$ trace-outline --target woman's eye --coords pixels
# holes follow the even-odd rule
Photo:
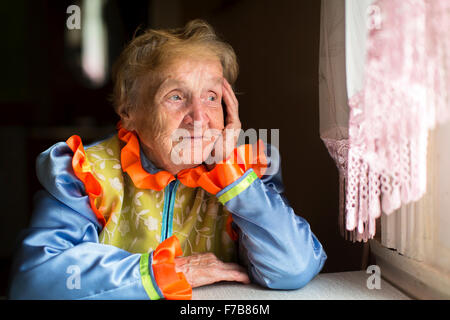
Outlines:
[[[177,101],[181,100],[181,96],[177,94],[175,95],[170,96],[170,97],[169,99],[173,101]]]
[[[208,96],[207,99],[209,101],[216,101],[217,98],[216,95],[212,94]]]

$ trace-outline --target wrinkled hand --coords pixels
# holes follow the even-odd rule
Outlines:
[[[223,100],[226,106],[227,116],[225,120],[225,126],[220,135],[215,138],[214,146],[210,158],[206,161],[208,170],[214,169],[215,164],[227,158],[232,151],[233,151],[237,144],[241,127],[241,123],[239,117],[239,112],[238,108],[239,104],[231,86],[224,77],[223,90]],[[212,163],[209,162],[212,158],[216,160]]]
[[[188,282],[192,288],[206,285],[221,281],[234,281],[241,282],[246,284],[251,283],[245,268],[235,263],[226,263],[221,261],[213,253],[204,253],[202,254],[198,254],[185,257],[179,257],[175,258],[175,266],[176,272],[183,272]]]

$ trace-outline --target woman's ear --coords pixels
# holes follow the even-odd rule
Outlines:
[[[122,127],[129,131],[133,131],[134,129],[134,125],[133,112],[132,112],[130,107],[128,106],[123,106],[125,107],[121,108],[119,115],[121,119],[121,121]]]

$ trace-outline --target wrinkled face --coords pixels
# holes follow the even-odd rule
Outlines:
[[[224,128],[224,117],[221,102],[222,97],[223,75],[222,65],[219,60],[212,57],[208,59],[191,57],[173,59],[160,73],[157,80],[152,83],[151,90],[147,90],[148,101],[143,101],[144,107],[138,108],[133,116],[133,126],[139,137],[147,157],[157,165],[166,170],[175,165],[176,170],[193,167],[205,161],[210,154],[213,147],[213,137],[217,137]],[[149,116],[148,108],[155,108],[156,113],[161,117],[160,131],[157,138],[151,128],[155,126],[155,119]]]

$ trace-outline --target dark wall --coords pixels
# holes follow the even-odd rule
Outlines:
[[[225,0],[200,0],[190,1],[172,0],[134,1],[110,0],[105,11],[105,19],[110,31],[110,60],[113,61],[137,27],[179,27],[192,18],[204,18],[215,27],[218,33],[235,48],[240,64],[240,75],[236,84],[240,106],[240,116],[244,129],[279,129],[283,176],[287,197],[295,211],[309,222],[313,231],[325,247],[328,257],[323,272],[351,271],[360,269],[362,250],[362,244],[353,244],[341,238],[338,231],[338,175],[336,167],[319,137],[318,66],[320,0],[283,0],[279,1]],[[34,164],[36,156],[55,142],[64,140],[74,133],[81,134],[86,141],[93,140],[111,129],[117,120],[108,99],[112,87],[111,80],[97,88],[90,87],[76,71],[76,50],[68,51],[64,44],[66,8],[77,1],[55,0],[30,1],[19,0],[0,4],[0,10],[6,12],[6,27],[2,28],[4,70],[0,92],[0,106],[3,115],[0,119],[1,142],[8,155],[1,158],[0,176],[3,182],[0,191],[3,209],[0,213],[0,296],[5,294],[9,264],[14,250],[14,242],[20,229],[27,225],[32,211],[32,195],[40,187],[36,179]]]

